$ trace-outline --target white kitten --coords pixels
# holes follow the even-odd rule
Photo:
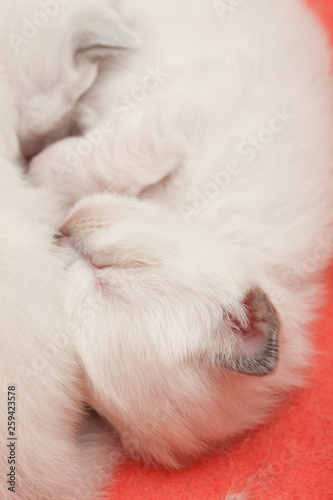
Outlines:
[[[133,46],[135,39],[104,0],[77,0],[69,3],[59,0],[41,1],[12,0],[3,2],[0,9],[0,99],[1,105],[0,140],[0,348],[2,355],[0,367],[1,393],[0,402],[0,497],[5,500],[14,496],[21,500],[66,500],[96,498],[98,489],[107,481],[118,452],[108,426],[87,415],[85,408],[86,393],[80,360],[72,347],[77,325],[71,322],[63,299],[66,280],[65,268],[71,257],[70,253],[53,245],[53,214],[58,208],[47,199],[48,194],[27,185],[17,164],[21,149],[26,155],[38,149],[54,135],[64,135],[79,98],[93,83],[97,75],[99,59],[106,50]],[[83,313],[93,314],[90,304],[86,304]]]
[[[60,250],[56,252],[52,240],[53,229],[46,221],[46,200],[41,191],[30,189],[24,184],[17,173],[14,165],[0,160],[1,185],[0,204],[0,348],[2,355],[0,370],[1,389],[0,430],[1,441],[0,452],[0,497],[5,500],[16,496],[20,500],[47,500],[96,498],[96,490],[108,479],[118,453],[109,430],[100,421],[97,426],[90,418],[87,430],[83,430],[85,415],[84,402],[86,398],[81,366],[73,349],[72,332],[63,301],[63,293],[66,282],[65,264],[70,256]]]
[[[41,184],[46,183],[66,208],[85,195],[108,190],[151,198],[146,200],[105,193],[82,199],[72,208],[61,230],[77,255],[70,267],[69,306],[82,331],[77,343],[87,376],[90,403],[121,432],[124,445],[134,455],[173,467],[246,429],[255,426],[267,416],[282,392],[300,384],[311,353],[309,327],[320,292],[317,282],[331,255],[333,124],[333,82],[330,73],[330,55],[324,34],[304,5],[296,0],[249,0],[225,11],[221,2],[179,0],[146,1],[126,0],[122,5],[124,19],[135,26],[144,43],[139,53],[122,58],[122,69],[105,71],[96,87],[83,104],[78,118],[85,129],[112,130],[103,120],[110,115],[115,129],[94,147],[90,139],[72,138],[51,147],[33,161],[30,174]],[[80,310],[87,299],[100,305],[95,322],[87,323]],[[162,76],[158,89],[147,91],[147,77],[156,63]],[[145,81],[146,94],[139,104],[137,85]]]
[[[77,101],[93,84],[97,76],[101,60],[105,58],[116,59],[118,52],[138,46],[138,39],[125,25],[107,0],[29,0],[6,0],[1,4],[0,31],[1,47],[0,51],[1,71],[5,73],[10,83],[12,93],[16,99],[19,116],[19,135],[24,154],[28,156],[41,150],[43,145],[67,135],[73,121],[73,115]]]

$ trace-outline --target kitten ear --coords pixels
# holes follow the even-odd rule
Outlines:
[[[128,50],[140,47],[140,39],[123,21],[112,9],[108,8],[97,16],[91,18],[86,26],[77,33],[75,44],[75,59],[77,60],[83,57],[94,59],[109,57],[111,51]]]
[[[214,334],[211,344],[207,348],[204,358],[208,359],[215,365],[223,367],[228,370],[254,376],[264,376],[272,372],[277,366],[279,350],[279,320],[277,311],[264,291],[258,288],[248,291],[243,304],[246,317],[241,321],[229,315],[223,318],[221,325]]]

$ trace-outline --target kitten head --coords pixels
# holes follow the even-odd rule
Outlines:
[[[70,274],[70,307],[73,312],[74,333],[87,377],[91,404],[117,428],[127,449],[131,454],[169,466],[176,466],[259,421],[265,415],[264,400],[268,398],[264,382],[276,367],[278,358],[279,324],[277,312],[265,293],[248,278],[245,269],[245,262],[238,259],[234,248],[217,244],[207,232],[198,243],[198,231],[178,221],[177,216],[150,202],[104,194],[82,200],[73,208],[61,230],[61,242],[69,244],[74,251]]]
[[[102,59],[112,57],[116,58],[121,52],[135,48],[139,43],[137,37],[123,22],[107,0],[45,0],[37,1],[13,0],[5,5],[1,19],[5,50],[4,54],[15,92],[20,115],[19,131],[23,152],[26,156],[31,156],[40,150],[48,143],[68,134],[73,121],[74,108],[78,101],[94,82]]]

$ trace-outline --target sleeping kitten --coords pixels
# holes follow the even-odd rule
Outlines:
[[[2,356],[0,366],[0,499],[5,500],[15,498],[22,500],[66,500],[98,498],[98,491],[109,478],[119,452],[109,427],[87,413],[85,407],[86,393],[82,367],[74,348],[72,338],[75,333],[63,299],[66,277],[65,267],[71,259],[71,253],[54,245],[53,214],[57,209],[43,189],[35,190],[23,179],[19,163],[21,150],[25,155],[37,150],[53,136],[64,135],[79,98],[93,83],[97,75],[102,52],[132,46],[135,38],[104,0],[56,1],[6,0],[0,6],[0,187],[0,349]],[[94,316],[90,304],[86,304],[85,313]],[[47,19],[47,26],[40,26]]]
[[[227,9],[223,2],[179,0],[147,1],[127,0],[121,4],[123,17],[144,41],[138,53],[126,55],[117,71],[106,68],[95,88],[84,98],[78,117],[87,137],[70,138],[50,147],[32,162],[30,173],[36,184],[46,185],[64,209],[72,208],[60,227],[61,243],[73,250],[73,260],[69,268],[68,307],[81,330],[76,344],[86,373],[90,404],[119,430],[125,447],[133,456],[175,467],[265,420],[284,391],[300,385],[312,351],[309,328],[321,290],[318,279],[330,260],[333,211],[333,140],[333,86],[330,56],[325,35],[306,7],[299,0],[247,0]],[[87,300],[97,305],[95,321],[87,322],[80,311]]]
[[[12,94],[16,101],[18,116],[18,132],[21,148],[25,156],[30,156],[38,152],[47,144],[59,138],[66,136],[74,125],[74,113],[77,102],[93,84],[98,74],[102,60],[107,59],[115,62],[120,54],[139,45],[137,37],[122,21],[108,0],[18,0],[6,0],[1,3],[0,32],[0,70],[10,82]]]

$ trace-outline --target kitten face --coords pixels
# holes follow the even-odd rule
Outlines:
[[[74,121],[74,108],[80,98],[93,84],[97,76],[101,59],[114,56],[120,51],[131,49],[137,46],[138,40],[132,31],[126,27],[108,1],[77,0],[69,2],[54,0],[43,7],[36,0],[27,3],[23,0],[14,0],[3,7],[2,22],[3,44],[5,48],[4,57],[16,96],[19,114],[19,134],[24,155],[30,156],[41,150],[45,145],[68,134]]]
[[[202,234],[204,244],[194,245],[192,228],[184,229],[173,213],[144,201],[104,194],[82,200],[74,207],[60,230],[63,236],[58,241],[73,248],[73,262],[70,268],[69,307],[73,314],[72,321],[78,331],[77,344],[86,372],[91,404],[119,430],[125,446],[131,454],[169,466],[176,466],[236,432],[240,431],[256,386],[261,383],[259,378],[242,386],[240,373],[257,376],[270,374],[277,366],[279,321],[275,310],[268,298],[247,276],[245,266],[233,257],[234,249],[213,244],[208,235]],[[244,413],[233,411],[237,405],[244,406]],[[230,390],[231,382],[237,389]]]

